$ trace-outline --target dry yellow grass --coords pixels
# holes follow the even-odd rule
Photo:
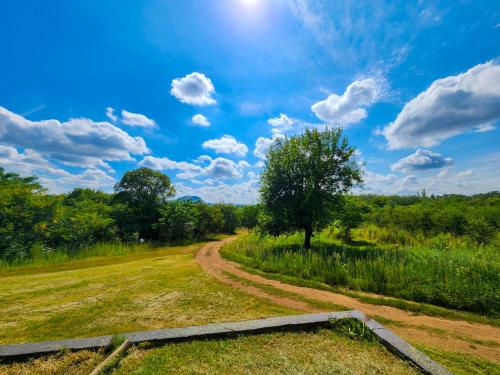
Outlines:
[[[81,260],[81,269],[78,262],[72,262],[71,267],[67,265],[34,269],[29,273],[21,269],[18,274],[12,272],[0,277],[0,343],[16,343],[120,333],[133,331],[204,324],[220,321],[239,320],[294,313],[295,311],[276,306],[223,285],[204,273],[193,259],[193,254],[202,244],[183,247],[165,248],[140,254],[113,258],[100,258]]]

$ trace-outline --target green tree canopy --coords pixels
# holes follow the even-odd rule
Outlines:
[[[169,177],[158,171],[143,167],[132,171],[126,172],[119,183],[116,184],[114,188],[117,193],[117,201],[125,206],[122,210],[118,210],[120,214],[118,219],[128,231],[138,232],[138,236],[148,239],[154,238],[155,234],[153,229],[152,224],[156,222],[159,216],[158,210],[167,200],[167,199],[175,194],[175,190],[170,181]]]
[[[304,247],[310,248],[310,240],[314,230],[322,229],[331,219],[331,213],[338,205],[342,195],[348,192],[357,183],[362,182],[361,171],[354,157],[355,149],[349,145],[347,139],[343,137],[341,129],[328,129],[321,131],[307,129],[303,135],[277,140],[270,150],[265,168],[261,176],[261,198],[266,213],[263,228],[273,235],[304,229],[305,235]]]

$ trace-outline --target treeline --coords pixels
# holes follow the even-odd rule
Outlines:
[[[167,176],[155,171],[145,168],[127,172],[122,180],[115,187],[115,193],[111,194],[93,190],[77,188],[67,194],[55,195],[47,194],[35,177],[22,177],[14,173],[7,173],[0,167],[0,260],[9,263],[38,257],[56,250],[76,254],[82,247],[101,242],[128,242],[147,241],[170,242],[205,239],[209,234],[226,233],[234,233],[238,226],[252,226],[256,218],[254,206],[240,207],[224,204],[210,205],[202,202],[184,201],[177,201],[170,199],[175,191]]]
[[[204,239],[210,234],[233,233],[237,227],[258,228],[265,219],[261,206],[257,205],[239,207],[225,204],[210,205],[202,202],[172,200],[175,191],[167,175],[145,168],[127,172],[111,194],[93,190],[78,188],[67,194],[55,195],[47,194],[35,177],[22,177],[14,173],[7,173],[0,167],[0,261],[11,262],[26,259],[56,250],[62,250],[70,254],[76,254],[80,248],[101,242],[136,242],[142,239],[147,241],[169,242]],[[497,242],[500,225],[500,192],[494,192],[470,196],[458,195],[428,196],[424,192],[414,196],[385,196],[375,195],[345,196],[337,210],[332,213],[332,225],[336,226],[344,239],[349,240],[352,229],[368,224],[387,229],[387,235],[393,237],[402,231],[413,237],[429,237],[443,233],[458,237],[466,237],[480,244]]]
[[[496,235],[500,227],[500,192],[493,192],[471,196],[459,195],[427,196],[424,191],[416,196],[401,197],[395,196],[381,196],[369,195],[357,197],[361,205],[361,209],[365,211],[363,215],[363,222],[374,224],[380,227],[392,229],[404,230],[414,235],[421,234],[425,236],[433,236],[442,233],[448,233],[454,236],[467,236],[478,243],[490,243],[495,240]]]

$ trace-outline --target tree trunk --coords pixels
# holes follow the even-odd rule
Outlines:
[[[311,247],[312,227],[310,226],[309,226],[305,228],[305,233],[304,248],[308,249],[312,248]]]

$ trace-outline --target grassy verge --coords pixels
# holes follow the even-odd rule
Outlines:
[[[340,244],[321,235],[317,238],[312,250],[308,251],[303,249],[300,244],[300,235],[274,238],[261,238],[254,234],[249,234],[225,246],[222,252],[223,256],[254,269],[258,269],[265,272],[295,277],[336,287],[341,286],[356,290],[388,295],[396,298],[391,301],[383,301],[383,304],[402,303],[393,301],[411,300],[419,304],[418,309],[432,310],[432,306],[438,306],[447,310],[467,310],[477,315],[483,315],[498,321],[500,305],[500,262],[496,253],[490,248],[441,250],[428,248],[407,248],[391,249],[365,245],[352,245]],[[445,312],[434,308],[436,314]]]
[[[55,271],[50,267],[37,269],[31,273],[24,269],[0,277],[0,343],[15,343],[122,333],[131,331],[204,324],[221,321],[253,319],[262,317],[298,313],[243,293],[220,283],[203,272],[193,258],[193,253],[203,244],[195,244],[189,246],[160,248],[149,251],[108,258],[99,257],[74,261]]]
[[[365,295],[360,292],[356,292],[348,290],[342,287],[333,287],[321,282],[276,273],[266,272],[243,265],[241,266],[245,271],[271,279],[298,286],[307,287],[343,294],[357,299],[362,302],[393,307],[420,315],[424,315],[441,317],[453,320],[461,320],[473,323],[485,324],[500,327],[500,319],[482,315],[461,311],[454,310],[428,304],[413,302],[391,297],[377,297]],[[224,258],[238,262],[237,258],[232,257],[232,254],[224,248],[220,252]]]
[[[0,272],[2,275],[23,273],[28,274],[38,272],[58,271],[67,269],[80,268],[85,267],[85,261],[92,265],[104,261],[110,263],[116,262],[115,258],[120,257],[136,255],[140,256],[146,253],[150,253],[167,248],[182,248],[193,244],[200,243],[212,240],[223,239],[229,235],[218,234],[212,236],[203,241],[182,241],[170,244],[146,242],[144,243],[131,243],[113,242],[97,243],[93,245],[82,248],[78,252],[71,254],[63,250],[55,250],[48,253],[36,253],[33,258],[15,262],[10,264],[0,261]]]
[[[173,344],[157,349],[135,349],[120,364],[114,374],[207,374],[280,374],[345,374],[349,373],[362,374],[417,374],[411,367],[390,353],[378,343],[358,336],[354,339],[346,333],[351,332],[345,327],[340,330],[324,329],[312,331],[284,332],[215,340],[207,340]]]
[[[414,346],[421,351],[434,359],[457,375],[468,375],[472,374],[483,375],[489,375],[500,374],[500,364],[483,359],[469,354],[461,353],[455,353],[424,345],[413,343]]]
[[[295,293],[286,291],[276,288],[272,286],[256,283],[233,274],[228,272],[223,272],[224,275],[234,280],[239,282],[244,285],[247,285],[255,287],[275,296],[284,297],[297,300],[308,304],[312,307],[323,310],[328,311],[346,311],[351,309],[344,306],[332,303],[317,300],[308,298]]]

